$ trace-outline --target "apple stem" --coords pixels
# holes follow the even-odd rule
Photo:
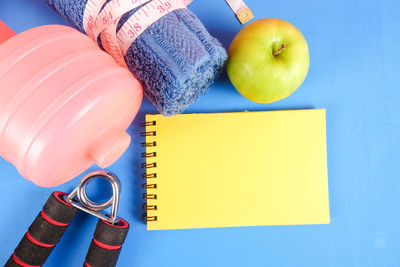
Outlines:
[[[276,56],[275,57],[279,55],[282,51],[286,49],[287,45],[286,44],[282,44],[278,49],[274,50],[272,54],[274,55],[272,56]]]

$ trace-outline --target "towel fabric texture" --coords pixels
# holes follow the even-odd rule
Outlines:
[[[208,33],[201,21],[188,9],[178,9],[166,15],[154,23],[141,34],[131,45],[125,56],[126,65],[142,84],[145,94],[164,116],[170,116],[182,113],[187,106],[195,102],[203,95],[207,93],[209,88],[225,63],[227,56],[226,51],[218,41]],[[83,14],[88,0],[45,0],[49,5],[70,24],[84,33],[83,24]],[[129,19],[136,10],[132,10],[121,18],[118,29]]]

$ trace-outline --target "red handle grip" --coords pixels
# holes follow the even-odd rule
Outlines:
[[[41,211],[26,233],[5,265],[5,267],[23,266],[24,267],[37,267],[43,265],[52,251],[63,235],[69,224],[73,219],[79,210],[65,202],[63,198],[66,194],[61,192],[54,192],[49,198]]]
[[[129,230],[129,224],[123,219],[119,218],[119,223],[115,224],[114,225],[102,220],[99,220],[88,252],[83,267],[112,267],[116,266],[122,246],[125,240]]]

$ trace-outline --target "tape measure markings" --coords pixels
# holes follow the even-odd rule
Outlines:
[[[117,62],[122,66],[126,67],[124,56],[118,44],[119,37],[116,36],[116,28],[121,16],[133,9],[138,7],[143,4],[148,2],[151,0],[137,0],[125,1],[121,3],[117,0],[112,0],[104,6],[103,10],[98,15],[95,21],[92,33],[92,38],[95,42],[101,33],[101,42],[104,48],[110,55],[114,57]]]
[[[121,5],[118,0],[113,0],[106,4],[102,11],[98,15],[95,21],[94,29],[92,38],[97,39],[98,36],[103,30],[111,25],[117,25],[119,20],[122,15],[139,6],[144,2],[145,3],[150,0],[140,1],[142,0],[133,0],[129,2],[125,1]]]
[[[185,8],[194,0],[112,0],[106,4],[106,0],[89,0],[85,8],[83,20],[83,27],[88,36],[97,42],[99,34],[103,48],[122,66],[126,67],[124,57],[131,44],[150,26],[159,19],[173,11],[179,9]],[[254,17],[247,5],[241,0],[225,0],[235,13],[242,24],[246,23]],[[117,33],[117,25],[123,15],[138,7],[143,6],[133,14],[122,26]]]
[[[102,7],[106,1],[107,0],[89,0],[85,8],[83,18],[83,27],[88,36],[92,38],[92,31],[93,25]]]
[[[243,0],[225,0],[234,12],[241,23],[244,24],[254,18],[254,16],[251,11],[248,7]]]
[[[156,21],[167,14],[177,9],[186,8],[185,2],[181,0],[154,0],[147,4],[138,11],[126,22],[123,25],[117,34],[119,42],[119,46],[123,54],[125,55],[131,44],[133,42],[150,26]]]

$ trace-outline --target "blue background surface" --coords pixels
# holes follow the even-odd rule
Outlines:
[[[133,142],[126,154],[109,169],[119,176],[123,184],[119,215],[129,221],[132,226],[117,266],[365,266],[400,266],[400,217],[399,212],[400,196],[399,161],[400,65],[400,2],[396,0],[359,0],[347,1],[293,0],[279,1],[245,0],[257,18],[274,17],[286,20],[298,27],[308,41],[310,52],[310,70],[307,78],[299,90],[286,99],[272,104],[255,104],[238,95],[224,73],[211,89],[209,93],[185,112],[221,112],[251,110],[270,110],[312,108],[327,108],[327,139],[331,221],[331,225],[297,226],[278,226],[159,231],[146,231],[146,226],[139,219],[141,213],[140,164],[140,142],[138,122],[144,121],[144,114],[156,112],[155,108],[145,99],[139,114],[129,130],[133,137]],[[21,178],[12,165],[0,159],[1,188],[0,193],[0,263],[5,262],[52,191],[57,190],[69,192],[78,184],[80,177],[64,185],[51,189],[40,188]],[[80,213],[48,260],[45,266],[82,266],[97,219]],[[63,20],[56,15],[40,0],[0,0],[0,19],[18,32],[40,25],[49,24],[64,24]],[[224,0],[197,0],[189,7],[204,23],[211,33],[227,47],[241,27]],[[108,189],[104,183],[96,183],[90,188],[94,192]]]

